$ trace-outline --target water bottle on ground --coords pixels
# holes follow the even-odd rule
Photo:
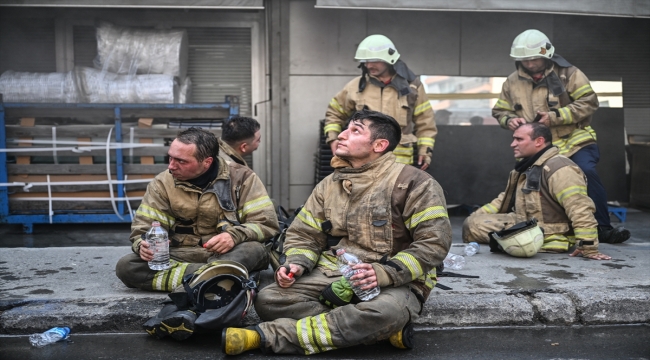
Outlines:
[[[479,252],[480,246],[477,242],[471,242],[464,246],[464,255],[470,257]]]
[[[36,347],[40,347],[66,339],[69,336],[70,330],[68,327],[56,327],[42,333],[38,333],[30,335],[29,340],[32,346]]]
[[[149,245],[149,249],[154,252],[153,259],[147,263],[151,270],[165,270],[170,268],[169,244],[167,231],[161,227],[160,222],[154,221],[150,230],[146,234],[145,238]]]
[[[443,262],[445,271],[446,270],[460,270],[464,267],[465,263],[465,259],[463,256],[459,255],[456,254],[448,253],[446,257]]]
[[[361,264],[362,262],[357,256],[351,253],[347,252],[343,249],[339,249],[337,252],[337,264],[341,273],[348,281],[352,287],[354,292],[357,296],[357,297],[363,301],[367,301],[372,299],[380,293],[380,289],[378,286],[371,289],[362,290],[359,286],[355,286],[350,278],[354,275],[366,271],[362,269],[353,269],[352,267],[357,264]]]

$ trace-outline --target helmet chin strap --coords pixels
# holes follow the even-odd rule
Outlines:
[[[367,66],[366,68],[365,63],[361,62],[358,67],[359,68],[362,70],[362,74],[361,79],[360,79],[358,88],[359,92],[363,92],[364,91],[367,84],[367,80],[366,76],[368,73]]]

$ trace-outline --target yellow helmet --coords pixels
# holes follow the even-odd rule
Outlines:
[[[516,257],[532,257],[540,250],[544,242],[544,235],[541,229],[537,224],[537,220],[533,218],[529,221],[516,224],[510,228],[497,232],[489,232],[491,251],[502,251]]]
[[[551,59],[554,53],[555,49],[546,35],[538,30],[530,29],[523,32],[516,37],[513,42],[510,55],[515,61],[530,60],[540,58],[544,58]]]
[[[400,56],[393,43],[390,39],[383,35],[374,34],[367,37],[359,44],[355,55],[355,59],[360,62],[377,61],[382,61],[392,65],[396,63]]]

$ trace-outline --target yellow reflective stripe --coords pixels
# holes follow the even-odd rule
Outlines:
[[[561,107],[563,108],[559,108],[558,110],[562,119],[563,119],[563,124],[567,125],[573,123],[573,117],[571,112],[569,108],[565,107]]]
[[[335,98],[332,98],[332,99],[329,104],[330,106],[341,114],[347,117],[349,116],[348,114]]]
[[[598,232],[596,228],[575,228],[574,231],[575,237],[582,239],[594,239],[598,236]]]
[[[302,249],[289,249],[286,253],[287,256],[294,255],[302,255],[306,257],[311,261],[315,263],[318,259],[318,254],[310,250]]]
[[[507,125],[507,120],[510,118],[506,115],[499,119],[499,123],[504,127],[508,126]]]
[[[508,102],[502,99],[498,99],[498,100],[495,105],[495,107],[506,110],[510,111],[514,111],[511,106]]]
[[[186,269],[188,267],[189,263],[183,262],[184,263],[179,263],[180,265],[174,268],[170,269],[171,273],[168,282],[168,291],[172,291],[182,283],[182,279]]]
[[[338,270],[338,267],[336,263],[336,257],[332,255],[324,253],[321,253],[321,255],[319,258],[317,263],[318,265],[334,271]]]
[[[412,281],[424,274],[423,270],[418,260],[412,255],[404,252],[400,252],[394,256],[391,260],[396,260],[400,262],[405,265],[410,272]]]
[[[182,263],[170,260],[171,267],[169,269],[158,271],[154,274],[154,278],[152,280],[152,289],[155,291],[172,291],[176,286],[180,285],[184,273],[189,263]]]
[[[575,186],[570,186],[564,189],[555,195],[556,198],[561,205],[568,198],[574,195],[582,195],[587,196],[587,191],[586,186],[578,185],[573,185]]]
[[[405,156],[399,155],[397,156],[396,157],[396,163],[400,163],[409,165],[413,163],[413,159],[412,156]]]
[[[422,138],[418,138],[417,143],[418,146],[428,146],[433,147],[435,143],[435,139],[434,138],[426,137],[420,137]]]
[[[268,206],[274,206],[268,195],[266,195],[259,198],[250,201],[245,203],[242,208],[239,212],[239,217],[244,218],[248,214],[252,212]]]
[[[585,95],[590,92],[594,92],[590,84],[586,84],[576,90],[572,93],[569,95],[575,100],[577,100]]]
[[[408,146],[399,145],[399,143],[393,151],[394,154],[397,155],[408,155],[412,156],[414,151],[413,147],[410,146],[406,147]]]
[[[420,104],[415,108],[413,116],[418,116],[425,112],[426,110],[431,109],[431,105],[429,101],[427,99],[427,101],[421,104]]]
[[[296,333],[299,340],[300,345],[305,351],[305,355],[310,355],[319,352],[316,347],[313,337],[313,333],[310,326],[311,317],[301,319],[296,322]]]
[[[333,131],[339,133],[343,130],[342,129],[341,125],[337,124],[328,124],[324,126],[324,132],[326,136],[328,132]]]
[[[303,209],[301,210],[297,216],[297,218],[301,220],[302,222],[319,231],[322,231],[321,224],[324,221],[320,219],[313,217],[313,215],[307,210],[303,207]]]
[[[594,129],[590,126],[586,126],[583,130],[587,131],[592,137],[595,140],[597,140],[597,135]]]
[[[244,226],[253,230],[258,236],[257,240],[262,240],[264,237],[263,233],[260,226],[258,224],[252,223],[245,223]]]
[[[171,216],[165,213],[154,208],[144,204],[140,204],[136,212],[137,215],[141,215],[160,222],[162,224],[168,227],[172,227],[175,223],[175,219]]]
[[[486,212],[491,214],[495,214],[498,213],[498,209],[493,205],[490,203],[489,203],[485,205],[481,208]]]
[[[437,278],[436,269],[434,268],[426,274],[419,277],[418,280],[420,280],[424,282],[425,286],[429,288],[429,289],[433,289],[434,288],[436,283],[437,283]]]
[[[447,218],[448,216],[446,211],[443,206],[433,206],[415,214],[408,219],[405,223],[406,227],[410,230],[414,228],[419,224],[425,221],[438,218]]]
[[[312,318],[312,323],[317,337],[316,339],[318,344],[321,351],[328,351],[336,349],[336,348],[333,344],[331,333],[328,327],[325,312]]]
[[[560,154],[564,154],[568,152],[575,146],[586,141],[591,140],[596,140],[592,134],[593,130],[590,132],[582,129],[578,129],[572,133],[570,138],[566,139],[561,139],[553,141],[554,146],[558,147]]]

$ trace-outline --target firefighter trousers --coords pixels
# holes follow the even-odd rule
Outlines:
[[[290,288],[282,288],[274,283],[266,287],[259,293],[255,303],[256,312],[265,322],[259,324],[257,329],[261,333],[263,350],[278,353],[308,355],[361,344],[370,344],[387,339],[393,334],[401,330],[408,322],[416,319],[419,315],[422,305],[407,285],[381,288],[381,293],[372,300],[355,304],[350,304],[332,309],[320,303],[318,298],[322,290],[341,276],[328,277],[319,270],[315,268],[311,273],[301,276]]]
[[[514,213],[508,213],[506,214],[500,213],[498,214],[473,214],[465,219],[462,229],[462,238],[465,243],[474,242],[485,244],[489,244],[489,238],[488,233],[493,231],[497,232],[510,227],[519,222],[525,221],[527,219],[518,219]]]
[[[181,285],[183,276],[194,272],[205,264],[220,260],[235,261],[244,265],[249,272],[268,269],[269,261],[268,251],[262,243],[252,241],[238,244],[227,253],[216,255],[200,247],[170,247],[171,268],[165,270],[157,271],[149,269],[147,262],[142,260],[139,255],[132,253],[121,258],[116,265],[116,275],[126,286],[143,290],[170,292]]]

